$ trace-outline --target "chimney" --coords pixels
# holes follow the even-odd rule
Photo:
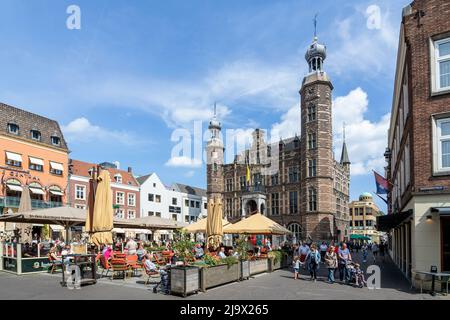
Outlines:
[[[128,167],[128,172],[131,173],[132,173],[132,167]]]

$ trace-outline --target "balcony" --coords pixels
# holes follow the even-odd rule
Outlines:
[[[63,202],[47,202],[45,201],[32,199],[31,201],[32,209],[45,209],[59,207],[63,206]],[[18,197],[3,197],[5,198],[0,198],[0,207],[11,208],[18,208],[20,204],[20,198]]]

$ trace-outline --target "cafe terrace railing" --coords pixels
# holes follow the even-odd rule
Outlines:
[[[64,206],[62,202],[49,202],[41,200],[31,199],[32,209],[44,209],[58,207]],[[4,198],[0,198],[0,207],[13,208],[18,208],[20,204],[20,198],[18,197],[2,197]]]

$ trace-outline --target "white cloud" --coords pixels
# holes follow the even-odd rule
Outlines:
[[[194,159],[184,156],[175,156],[173,157],[172,157],[167,161],[165,165],[169,167],[177,167],[196,168],[200,168],[202,165],[202,161],[198,159]]]
[[[272,125],[270,136],[270,142],[279,142],[280,138],[284,139],[286,138],[293,137],[297,134],[299,136],[301,135],[300,126],[300,107],[297,103],[296,105],[292,106],[288,111],[281,116],[281,121],[276,123]]]
[[[391,76],[395,67],[395,59],[391,58],[396,56],[398,38],[398,27],[394,27],[391,19],[391,15],[388,9],[380,12],[381,23],[379,28],[369,29],[367,26],[367,14],[366,12],[367,6],[361,6],[355,9],[354,14],[344,19],[335,21],[334,25],[332,25],[333,31],[337,36],[333,45],[335,47],[329,57],[327,64],[329,70],[339,75],[352,74],[350,71],[355,71],[363,73],[365,77],[378,77],[380,73]]]
[[[343,140],[342,129],[343,121],[346,125],[346,141],[350,159],[352,163],[351,169],[352,175],[360,175],[369,174],[373,169],[382,172],[385,165],[383,153],[387,143],[387,132],[389,127],[390,113],[386,114],[377,121],[370,121],[364,117],[368,109],[369,102],[367,93],[358,87],[350,92],[345,96],[337,97],[333,103],[333,115],[334,137],[336,154],[336,158],[340,159],[341,148]]]
[[[346,127],[346,141],[350,159],[352,163],[351,168],[352,175],[362,175],[369,174],[372,169],[382,172],[385,165],[383,154],[387,141],[387,131],[389,126],[390,114],[386,114],[377,121],[372,121],[365,118],[365,114],[368,110],[369,102],[367,93],[359,87],[349,92],[346,96],[337,97],[333,102],[333,128],[335,152],[336,160],[340,159],[343,140],[343,124],[345,121]],[[300,136],[300,106],[294,105],[285,113],[281,117],[280,121],[272,125],[271,134],[271,141],[274,142],[278,141],[279,137],[286,138],[293,137],[296,133]]]
[[[70,142],[87,142],[98,141],[114,143],[127,144],[136,144],[141,141],[135,137],[134,134],[124,131],[112,131],[93,124],[85,117],[81,117],[71,121],[68,125],[62,126],[62,130],[66,138]]]

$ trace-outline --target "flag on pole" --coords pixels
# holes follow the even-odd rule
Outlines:
[[[248,164],[247,163],[246,172],[246,180],[247,184],[249,183],[251,178],[250,175],[250,168]]]
[[[378,197],[386,203],[386,205],[389,205],[387,199],[386,199],[382,197],[377,193],[375,193]]]
[[[376,172],[374,171],[376,186],[377,190],[377,194],[388,194],[389,192],[390,187],[389,186],[389,181],[385,178]]]

